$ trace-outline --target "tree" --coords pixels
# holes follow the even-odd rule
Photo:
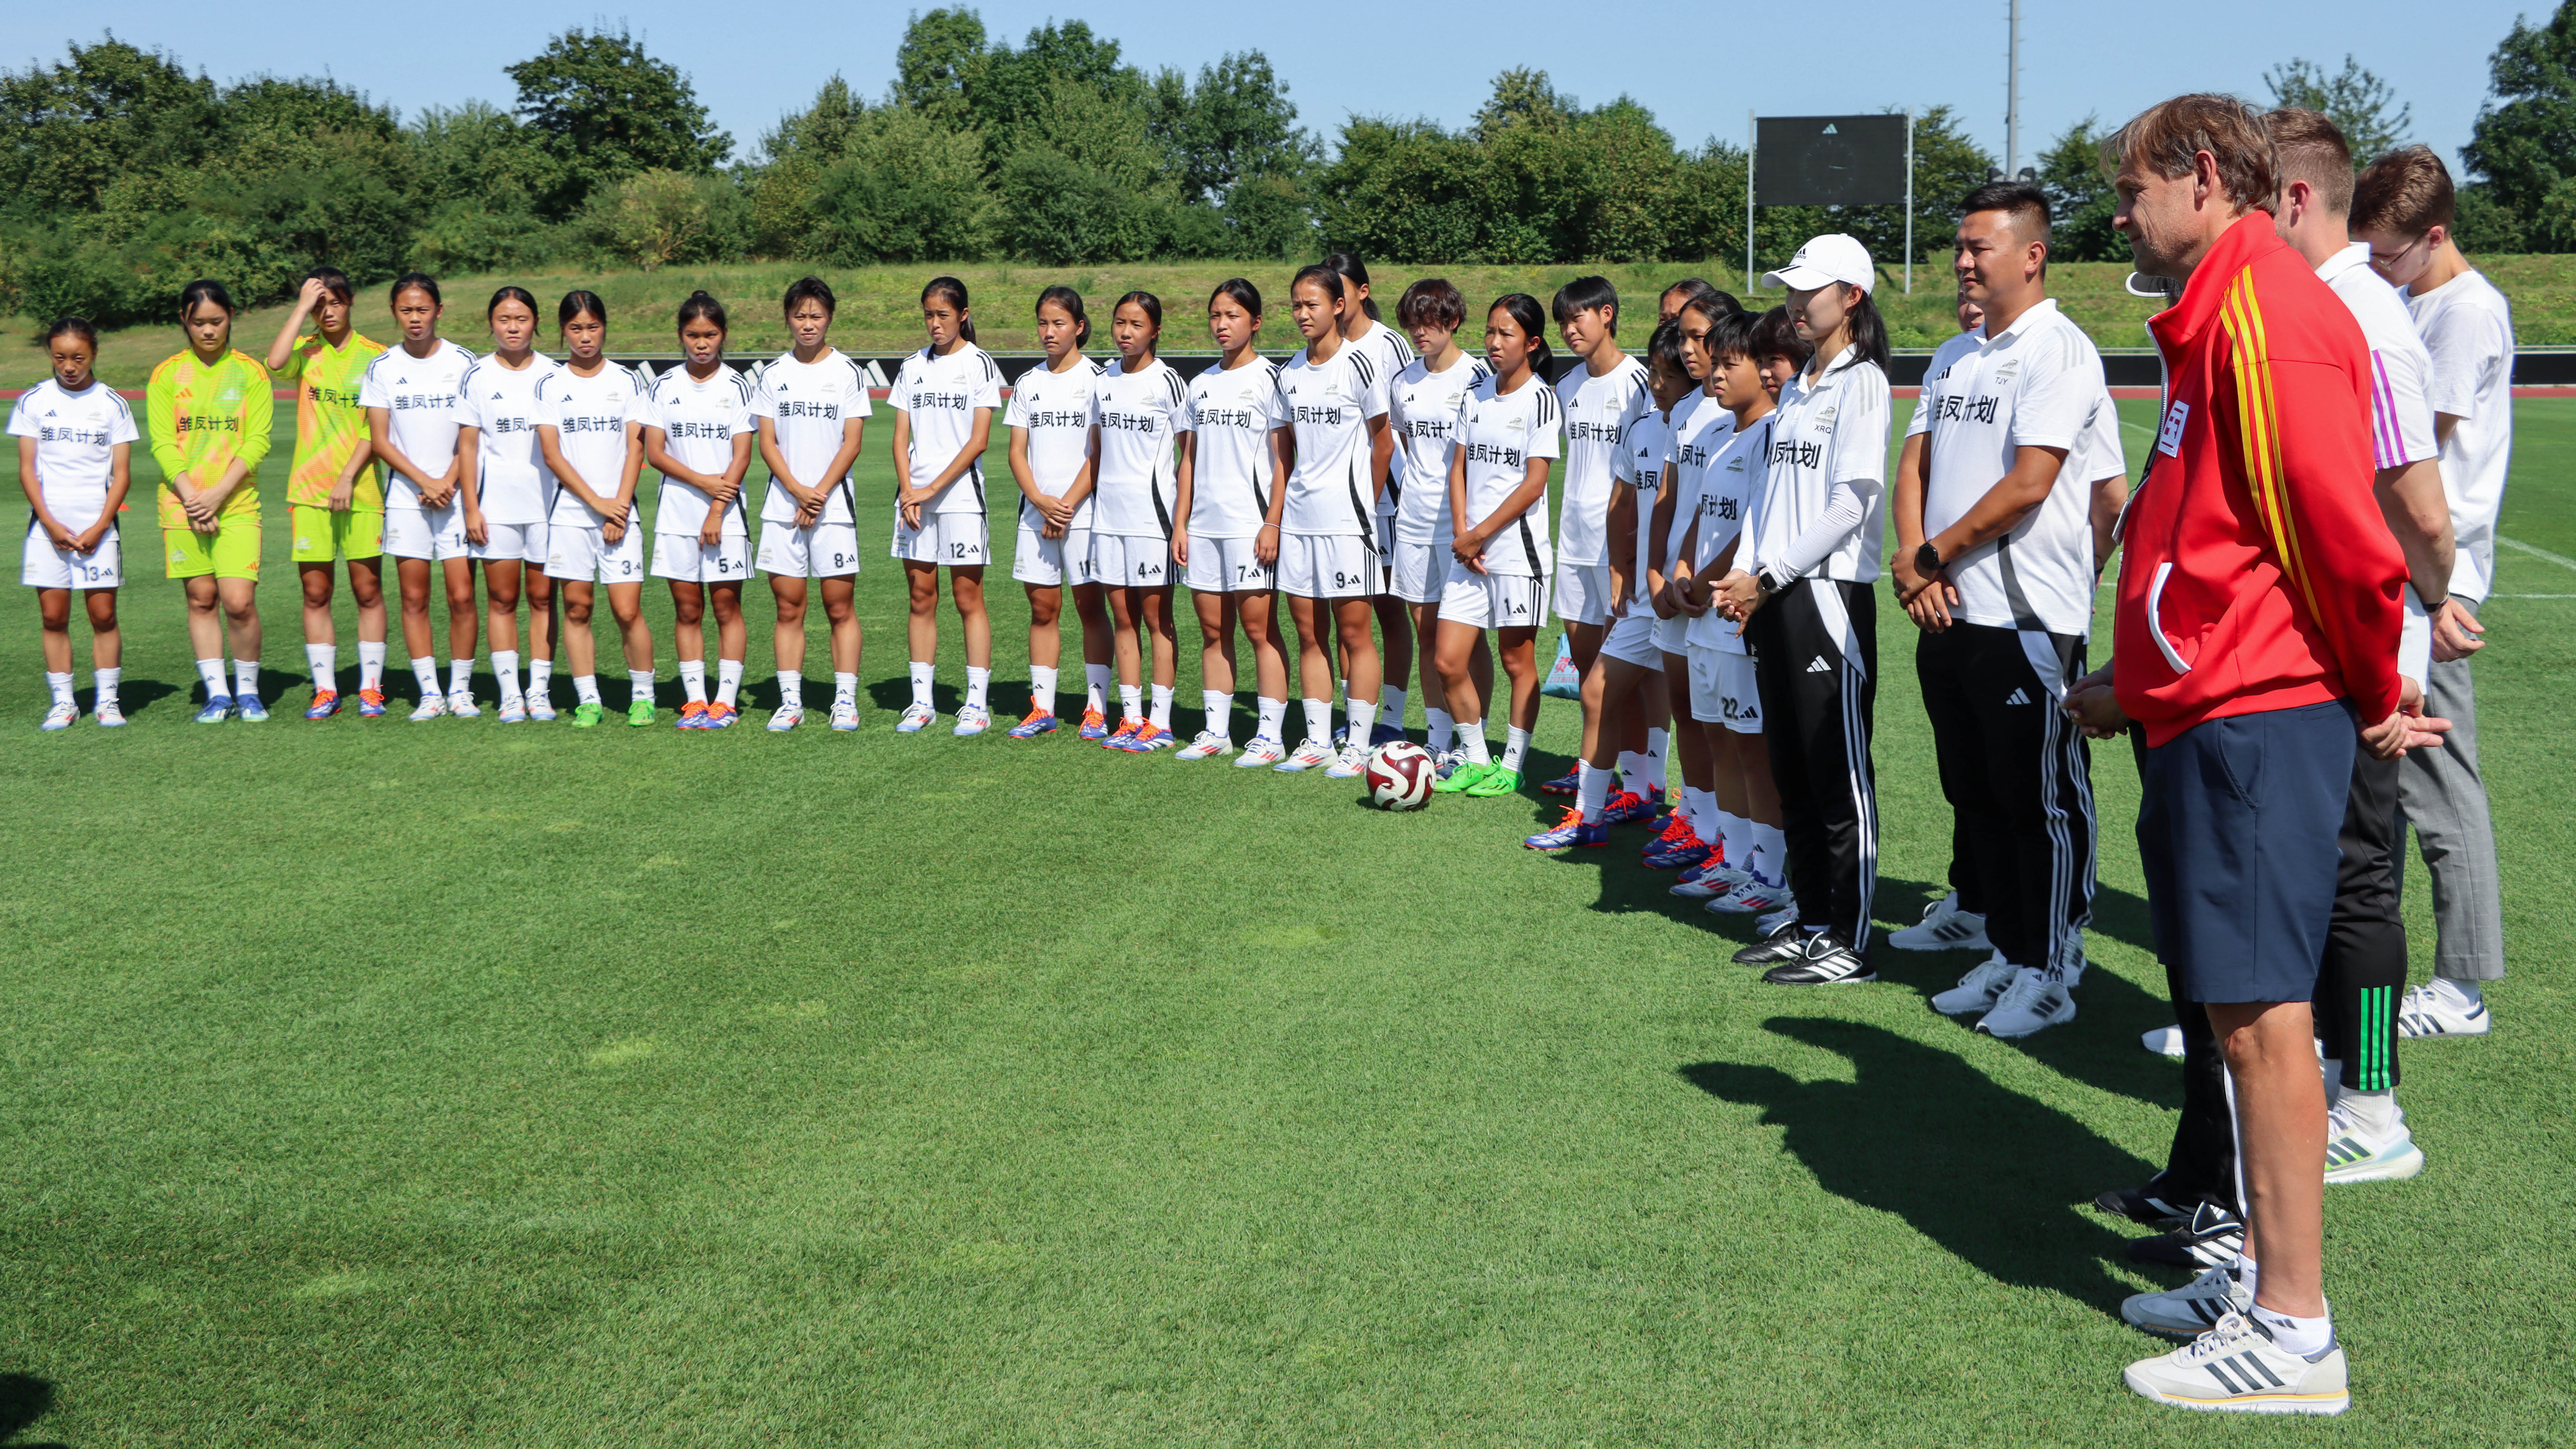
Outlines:
[[[628,33],[575,30],[556,36],[539,55],[504,68],[518,86],[517,113],[559,169],[539,203],[541,214],[560,218],[581,206],[595,189],[656,168],[696,174],[710,173],[732,150],[731,136],[714,128],[685,75],[651,56]]]
[[[944,125],[931,114],[904,104],[872,109],[852,127],[842,154],[824,169],[805,202],[803,221],[781,250],[834,265],[974,259],[988,254],[991,200],[984,175],[981,139],[973,132]]]
[[[969,75],[986,50],[987,34],[978,14],[970,9],[935,8],[927,14],[913,14],[898,48],[893,98],[899,103],[937,119],[961,120],[966,107],[965,89]]]
[[[1316,144],[1295,122],[1297,111],[1263,53],[1258,50],[1224,56],[1216,65],[1201,67],[1195,87],[1187,85],[1177,70],[1165,70],[1154,79],[1150,135],[1171,157],[1180,197],[1192,203],[1222,203],[1240,181],[1252,177],[1294,177],[1311,166]]]
[[[195,165],[211,149],[221,108],[214,84],[201,74],[190,78],[175,58],[113,39],[91,46],[71,45],[68,63],[0,74],[0,207],[45,216],[98,210],[110,186],[122,176],[159,176]]]
[[[2550,194],[2576,170],[2576,94],[2576,3],[2562,3],[2545,24],[2535,28],[2519,20],[2490,58],[2492,96],[2475,121],[2471,140],[2461,153],[2469,173],[2485,178],[2488,194],[2500,210],[2527,221],[2538,217]]]
[[[2343,135],[2358,167],[2404,143],[2411,124],[2411,107],[2397,101],[2392,87],[2347,54],[2342,71],[2329,76],[2319,64],[2299,57],[2266,72],[2265,80],[2276,106],[2311,110],[2325,115]]]
[[[2053,215],[2051,257],[2069,261],[2128,261],[2132,255],[2127,243],[2110,225],[2116,199],[2103,163],[2102,146],[2106,136],[2098,127],[2098,116],[2089,114],[2059,135],[2039,157],[2039,181],[2048,195]]]
[[[1528,126],[1547,131],[1561,131],[1567,127],[1573,114],[1579,112],[1579,103],[1572,96],[1559,96],[1545,71],[1514,67],[1497,75],[1492,94],[1470,123],[1468,135],[1478,142],[1491,143],[1512,127]]]

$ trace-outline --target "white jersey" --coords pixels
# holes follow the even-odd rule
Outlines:
[[[460,396],[463,375],[476,359],[469,350],[440,338],[427,358],[414,357],[403,344],[391,347],[370,362],[362,377],[359,406],[388,410],[388,441],[417,467],[436,477],[455,460],[457,434],[468,419]],[[418,480],[388,465],[384,499],[388,511],[421,511]]]
[[[1368,349],[1390,383],[1419,358],[1403,333],[1371,317],[1366,332],[1351,343]],[[1391,465],[1387,489],[1378,496],[1379,542],[1384,543],[1386,531],[1400,514],[1401,455]]]
[[[1003,425],[1026,431],[1026,460],[1034,483],[1045,497],[1062,497],[1071,487],[1090,451],[1091,433],[1098,420],[1096,393],[1104,368],[1077,355],[1071,367],[1059,374],[1042,365],[1022,373],[1014,384]],[[1077,532],[1091,528],[1095,495],[1088,494],[1076,508],[1069,527]]]
[[[1918,391],[1905,435],[1908,439],[1926,434],[1929,428],[1933,409],[1928,405],[1932,396],[1930,382],[1943,376],[1962,355],[1974,351],[1984,343],[1981,330],[1971,329],[1948,338],[1936,348],[1923,375],[1927,384]]]
[[[1000,408],[1001,376],[990,355],[970,342],[941,357],[925,347],[907,356],[890,390],[889,405],[909,418],[909,457],[906,462],[912,488],[925,488],[959,456],[973,436],[976,410]],[[924,508],[930,514],[982,514],[987,510],[981,457]]]
[[[1752,558],[1739,552],[1739,566],[1751,571],[1774,566],[1791,577],[1820,577],[1846,582],[1874,582],[1881,572],[1891,392],[1884,371],[1847,346],[1817,378],[1802,370],[1781,390],[1768,477],[1752,499],[1746,521]],[[1810,527],[1825,520],[1838,484],[1848,486],[1859,502],[1859,518],[1826,539],[1802,539]]]
[[[1189,533],[1194,539],[1249,538],[1256,536],[1266,517],[1274,482],[1273,433],[1289,422],[1279,383],[1280,365],[1258,357],[1237,368],[1211,367],[1199,373],[1188,386],[1188,411],[1195,436]]]
[[[733,438],[753,431],[750,381],[729,365],[721,364],[704,383],[692,377],[685,366],[672,367],[652,383],[643,424],[664,432],[666,451],[684,466],[696,472],[721,476],[733,466]],[[655,524],[656,534],[679,536],[698,535],[703,529],[713,500],[705,491],[665,475],[659,488]],[[743,498],[739,493],[723,512],[719,535],[748,536]]]
[[[873,410],[864,376],[855,360],[829,347],[812,364],[798,362],[791,350],[766,366],[752,386],[751,416],[770,420],[777,449],[799,486],[809,488],[832,484],[816,523],[852,524],[855,520],[847,473],[826,476],[844,444],[847,420],[868,418]],[[760,514],[764,522],[792,524],[798,515],[794,499],[772,480]]]
[[[1388,492],[1398,498],[1394,518],[1395,538],[1399,542],[1445,548],[1454,536],[1449,487],[1455,425],[1467,392],[1493,375],[1483,359],[1462,352],[1461,360],[1442,372],[1431,372],[1427,359],[1415,359],[1396,374],[1390,387],[1389,419],[1398,447]]]
[[[1633,556],[1629,561],[1630,587],[1627,602],[1633,605],[1647,602],[1646,578],[1651,562],[1652,517],[1659,490],[1671,465],[1672,421],[1669,414],[1658,406],[1630,426],[1624,439],[1616,478],[1632,490],[1634,507]]]
[[[2088,636],[2094,612],[2095,570],[2092,506],[2093,481],[2122,470],[2119,458],[2096,458],[2102,413],[2113,410],[2098,349],[2051,299],[2036,303],[1996,336],[1977,330],[1978,345],[1962,351],[1924,386],[1917,412],[1929,414],[1923,529],[1927,539],[1954,525],[2011,472],[2021,447],[2062,448],[2067,452],[2048,495],[2004,534],[1951,558],[1945,572],[1959,596],[1951,614],[1964,623],[2080,637]]]
[[[1752,495],[1766,477],[1777,412],[1769,413],[1738,432],[1732,413],[1710,400],[1706,410],[1718,414],[1719,424],[1702,432],[1693,447],[1698,534],[1693,562],[1694,572],[1705,577],[1732,543],[1738,542]],[[1689,622],[1684,635],[1690,645],[1740,655],[1749,652],[1736,624],[1713,610]]]
[[[1669,566],[1680,554],[1681,546],[1700,507],[1700,491],[1707,466],[1719,441],[1732,429],[1732,415],[1704,391],[1696,389],[1677,403],[1668,416],[1666,454],[1672,474],[1672,503],[1663,550]]]
[[[112,450],[115,445],[136,443],[140,433],[129,406],[115,391],[96,381],[78,392],[67,391],[51,376],[19,396],[10,413],[8,434],[36,440],[36,473],[48,511],[68,530],[77,533],[95,524],[104,510],[113,477]]]
[[[1388,412],[1388,378],[1379,361],[1358,346],[1345,343],[1319,365],[1302,348],[1282,367],[1278,383],[1294,430],[1295,460],[1281,526],[1283,533],[1375,537],[1373,458],[1367,420]]]
[[[1623,353],[1609,372],[1596,376],[1581,362],[1554,386],[1565,427],[1563,482],[1558,521],[1564,562],[1581,565],[1605,563],[1607,511],[1626,430],[1654,407],[1646,367]]]
[[[1123,358],[1106,366],[1097,387],[1100,446],[1094,492],[1097,508],[1092,525],[1095,535],[1170,538],[1177,499],[1176,435],[1191,428],[1186,384],[1175,370],[1158,358],[1136,372],[1126,372]]]
[[[2480,273],[2470,271],[2423,295],[2408,293],[2405,300],[2431,359],[2430,400],[2435,412],[2459,419],[2440,449],[2441,467],[2455,532],[2456,552],[2450,591],[2479,602],[2492,590],[2496,531],[2509,468],[2512,437],[2511,377],[2514,341],[2509,303]]]
[[[561,366],[554,359],[534,353],[526,367],[514,370],[501,363],[496,354],[479,358],[460,378],[460,422],[476,429],[477,506],[488,522],[521,526],[543,523],[551,517],[557,494],[555,478],[544,462],[534,429],[544,419],[539,394],[541,383]]]
[[[630,446],[626,428],[645,421],[645,387],[630,369],[605,362],[594,375],[584,378],[565,365],[542,379],[538,390],[539,424],[556,429],[558,452],[584,485],[601,497],[613,497],[623,482]],[[551,522],[568,526],[598,527],[605,518],[568,489],[558,486]],[[632,524],[641,514],[631,498],[627,517]]]
[[[1498,379],[1490,377],[1471,388],[1462,404],[1455,440],[1465,459],[1465,503],[1469,516],[1459,522],[1468,527],[1482,526],[1526,481],[1529,460],[1560,458],[1558,395],[1534,373],[1515,392],[1498,392]],[[1544,490],[1516,520],[1489,535],[1482,557],[1487,573],[1547,578],[1553,570],[1547,501]]]

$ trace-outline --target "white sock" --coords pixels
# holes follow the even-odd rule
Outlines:
[[[2276,1346],[2288,1353],[2304,1356],[2322,1351],[2332,1341],[2331,1312],[2312,1317],[2300,1318],[2278,1313],[2257,1303],[2252,1314],[2254,1321],[2266,1330]]]
[[[1231,743],[1230,717],[1232,702],[1232,695],[1212,690],[1203,690],[1204,729],[1219,735]]]
[[[1622,789],[1642,794],[1645,783],[1646,768],[1642,754],[1630,751],[1619,751],[1614,758]]]
[[[336,646],[332,644],[308,644],[304,649],[316,692],[333,691],[336,687]]]
[[[209,699],[228,697],[229,692],[227,688],[222,659],[218,658],[201,658],[196,661],[207,695]]]
[[[639,702],[649,705],[654,702],[656,694],[654,670],[630,671],[630,703]]]
[[[1726,861],[1730,867],[1741,870],[1750,870],[1760,850],[1756,828],[1749,818],[1711,808],[1723,841]]]
[[[1460,722],[1458,727],[1465,746],[1470,763],[1482,765],[1492,763],[1489,744],[1480,720]]]
[[[1174,687],[1156,684],[1151,686],[1151,704],[1148,719],[1159,730],[1169,731],[1174,692]]]
[[[60,705],[73,703],[75,677],[71,672],[56,673],[48,671],[44,677],[54,703]]]
[[[2482,985],[2473,981],[2462,981],[2436,976],[2430,981],[2434,990],[2455,1005],[2464,1009],[2478,1004],[2482,998]]]
[[[518,669],[519,656],[515,650],[496,650],[490,655],[502,704],[505,708],[511,704],[521,702],[522,697]]]
[[[441,692],[438,686],[436,662],[432,655],[412,658],[410,664],[423,699],[427,700],[439,696]]]
[[[1445,753],[1454,746],[1455,724],[1451,715],[1445,710],[1425,707],[1428,747],[1433,754]]]
[[[1030,689],[1033,706],[1053,715],[1058,687],[1059,669],[1055,666],[1041,666],[1031,665],[1030,670]]]
[[[1282,739],[1287,702],[1284,698],[1278,699],[1256,696],[1256,737],[1278,741]]]
[[[1328,701],[1308,698],[1301,701],[1306,725],[1306,740],[1311,743],[1328,746],[1331,735],[1331,706]]]
[[[1578,762],[1578,800],[1582,820],[1589,822],[1597,821],[1604,811],[1609,791],[1610,771],[1585,760]]]
[[[360,690],[381,690],[383,672],[388,656],[388,644],[384,641],[361,641],[357,646],[357,655],[361,673]]]
[[[448,693],[453,694],[469,694],[473,661],[470,656],[465,658],[451,658],[449,668],[449,680]]]
[[[595,673],[573,676],[578,702],[582,704],[597,705],[601,703]]]
[[[1669,736],[1667,729],[1650,727],[1647,731],[1647,749],[1644,756],[1644,769],[1649,784],[1658,789],[1668,789],[1667,765]]]
[[[244,660],[236,658],[233,662],[236,681],[236,694],[257,697],[260,672],[260,663],[256,660]]]
[[[1764,824],[1757,821],[1752,824],[1755,851],[1761,863],[1761,870],[1766,881],[1773,884],[1786,885],[1788,881],[1785,832],[1783,827]]]
[[[1407,703],[1407,692],[1404,688],[1390,685],[1382,685],[1378,705],[1378,716],[1400,729],[1404,720]]]
[[[528,661],[526,692],[530,697],[542,699],[547,696],[553,665],[552,658],[539,658]]]
[[[740,685],[744,670],[744,661],[720,658],[718,662],[718,678],[717,701],[731,708],[737,704]]]
[[[967,682],[965,706],[975,708],[988,708],[988,696],[991,671],[989,667],[978,667],[969,665],[966,670]]]
[[[684,660],[679,663],[679,676],[684,689],[685,698],[688,702],[702,704],[706,703],[705,682],[705,668],[703,660]]]
[[[846,701],[854,704],[857,681],[856,672],[837,672],[833,675],[836,704]]]
[[[1088,711],[1106,712],[1106,693],[1110,685],[1112,670],[1110,665],[1086,663],[1084,667],[1086,683],[1086,707]]]
[[[799,671],[781,671],[776,678],[780,694],[782,708],[802,708],[803,677]]]
[[[2348,1090],[2335,1095],[2335,1100],[2353,1120],[2377,1136],[2384,1137],[2391,1135],[2403,1119],[2403,1114],[2394,1100],[2393,1090],[2364,1091]],[[2341,1066],[2337,1063],[2337,1076]]]
[[[1126,686],[1118,685],[1121,721],[1140,719],[1144,716],[1143,686]]]
[[[1521,770],[1530,740],[1530,731],[1516,727],[1507,727],[1507,739],[1501,763],[1503,769],[1517,773]]]
[[[97,705],[102,706],[115,703],[121,678],[121,666],[95,669],[94,678]]]
[[[909,664],[912,703],[925,708],[931,708],[934,674],[933,663],[914,661]]]
[[[1346,701],[1346,714],[1349,727],[1348,744],[1364,749],[1368,747],[1378,710],[1377,701]]]

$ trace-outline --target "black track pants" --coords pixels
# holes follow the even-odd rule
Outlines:
[[[1791,585],[1755,612],[1747,632],[1756,656],[1757,678],[1772,770],[1784,811],[1790,882],[1804,925],[1830,931],[1866,956],[1877,866],[1877,824],[1871,756],[1877,666],[1873,587],[1810,578]]]

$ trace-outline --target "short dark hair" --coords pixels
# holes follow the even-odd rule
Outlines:
[[[214,279],[200,278],[190,281],[181,291],[179,308],[183,322],[200,302],[210,302],[228,314],[237,311],[224,283]]]
[[[1651,335],[1646,349],[1649,363],[1661,365],[1676,376],[1687,378],[1688,374],[1683,352],[1683,340],[1680,328],[1674,323],[1659,323]]]
[[[44,335],[44,341],[49,346],[54,340],[65,335],[79,337],[96,353],[99,344],[96,328],[87,318],[76,315],[67,315],[58,318],[49,324]]]
[[[341,269],[325,264],[316,266],[307,272],[305,280],[321,282],[327,292],[346,304],[354,301],[353,287],[349,279]]]
[[[836,313],[836,297],[828,284],[818,277],[809,275],[792,282],[783,295],[782,314],[792,314],[800,303],[810,300],[819,303],[829,319]]]
[[[2285,190],[2292,181],[2307,181],[2328,211],[2340,215],[2350,213],[2356,181],[2350,147],[2331,119],[2316,111],[2298,108],[2280,108],[2265,114],[2264,125],[2273,141],[2278,159],[2279,185]]]
[[[2376,230],[2404,236],[2421,236],[2436,226],[2451,227],[2455,219],[2456,192],[2445,163],[2429,147],[2419,144],[2393,151],[2372,162],[2358,178],[2348,224],[2355,230]]]
[[[2036,184],[2017,180],[2004,179],[1987,182],[1973,189],[1958,205],[1962,217],[1982,212],[1996,211],[2008,214],[2016,227],[2023,228],[2035,239],[2044,243],[2050,240],[2052,213],[2046,193]]]
[[[2234,97],[2198,92],[2165,100],[2140,113],[2102,144],[2106,166],[2114,173],[2131,158],[2154,175],[2168,180],[2191,175],[2196,154],[2207,150],[2216,161],[2219,184],[2232,202],[2242,209],[2269,208],[2278,194],[2278,162],[2272,141],[2254,108]]]
[[[1813,356],[1813,346],[1799,335],[1786,307],[1776,306],[1760,315],[1752,342],[1756,359],[1786,355],[1803,368]]]
[[[1413,282],[1402,295],[1397,306],[1398,319],[1402,326],[1431,325],[1454,331],[1464,324],[1464,299],[1460,290],[1444,278],[1425,278]]]
[[[416,289],[422,290],[431,298],[434,308],[443,308],[443,300],[438,283],[434,278],[425,273],[415,271],[401,275],[392,284],[388,293],[388,307],[398,305],[400,296],[406,291]]]
[[[1555,293],[1550,310],[1554,320],[1561,326],[1578,312],[1599,308],[1609,308],[1611,334],[1616,335],[1619,300],[1615,287],[1606,277],[1591,275],[1576,278],[1563,286]]]
[[[1758,361],[1765,355],[1777,355],[1779,348],[1765,350],[1763,344],[1767,315],[1738,311],[1712,320],[1705,344],[1712,360],[1734,355]],[[1795,339],[1793,326],[1789,334]]]

